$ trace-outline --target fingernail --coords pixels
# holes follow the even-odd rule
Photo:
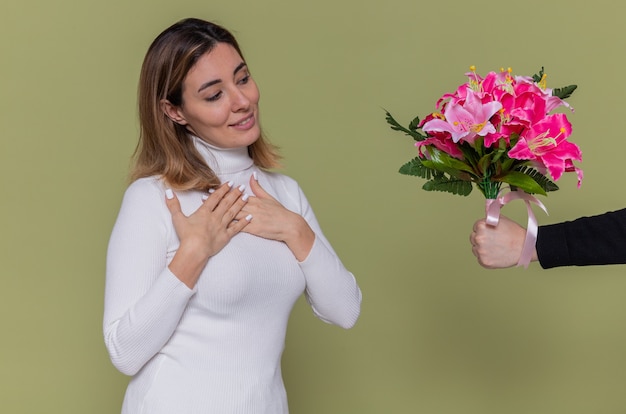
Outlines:
[[[253,172],[253,176],[256,182],[257,180],[258,182],[258,176],[256,171]]]
[[[216,189],[212,188],[208,190],[209,194],[211,194],[215,192],[215,190]]]
[[[206,195],[202,195],[202,200],[205,201],[207,200],[209,196],[205,194]]]
[[[249,220],[250,222],[252,218],[252,214],[248,214],[245,218],[245,220],[249,222]]]
[[[168,199],[172,199],[174,196],[174,194],[172,190],[168,188],[168,189],[165,190],[165,194],[167,198]]]
[[[234,184],[232,180],[227,183],[228,187],[231,187],[232,188]]]
[[[245,185],[241,184],[243,185],[241,185],[238,187],[239,191],[243,192],[245,189],[246,188]]]
[[[244,202],[248,200],[249,196],[249,194],[244,194],[242,198],[242,199]]]

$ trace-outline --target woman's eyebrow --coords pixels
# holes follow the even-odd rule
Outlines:
[[[201,85],[197,92],[199,92],[198,93],[207,88],[215,84],[222,82],[222,80],[221,79],[217,79],[205,83]]]
[[[199,92],[198,93],[207,88],[215,84],[222,82],[222,80],[221,79],[217,79],[205,83],[201,85],[197,92]],[[241,62],[235,69],[233,72],[234,75],[247,66],[245,62]]]
[[[235,69],[233,72],[233,74],[238,74],[236,73],[247,66],[245,62],[241,62]]]

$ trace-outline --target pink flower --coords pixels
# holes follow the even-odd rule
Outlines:
[[[428,138],[422,141],[416,142],[415,145],[418,149],[419,155],[428,158],[428,153],[422,152],[422,147],[431,145],[449,155],[455,158],[459,159],[463,159],[463,154],[459,147],[451,139],[449,134],[437,133],[439,134],[434,134]]]
[[[423,124],[422,130],[430,134],[441,132],[446,132],[450,133],[454,144],[462,140],[471,144],[475,141],[476,136],[484,136],[490,133],[496,133],[494,125],[490,122],[490,118],[503,107],[500,102],[494,101],[483,103],[480,98],[474,92],[467,88],[465,101],[460,101],[453,103],[444,104],[444,119],[435,118]]]
[[[475,67],[471,66],[466,74],[467,80],[452,92],[443,94],[436,102],[436,111],[428,115],[416,125],[412,121],[408,128],[402,127],[387,113],[387,121],[392,128],[413,136],[423,168],[412,168],[420,163],[414,159],[409,164],[410,168],[402,168],[400,173],[430,178],[429,185],[424,187],[427,191],[446,191],[455,194],[468,195],[468,187],[478,186],[485,197],[494,198],[503,184],[531,194],[542,193],[553,190],[549,177],[556,181],[566,172],[577,173],[579,188],[583,177],[583,172],[574,165],[574,161],[582,161],[582,154],[578,146],[568,141],[572,128],[565,114],[550,114],[554,110],[562,106],[573,110],[560,96],[568,97],[577,85],[571,85],[559,90],[547,89],[543,69],[533,77],[513,76],[510,68],[488,73],[483,77],[476,73]],[[455,180],[447,181],[448,176]]]
[[[516,94],[520,95],[525,92],[529,92],[539,96],[545,101],[546,109],[546,114],[561,106],[568,108],[574,111],[569,104],[558,97],[553,95],[553,90],[549,88],[545,88],[545,80],[540,82],[544,87],[539,87],[537,83],[535,83],[533,79],[529,77],[519,76],[515,76],[516,88]]]
[[[559,113],[547,116],[528,129],[509,152],[509,157],[522,160],[534,160],[545,166],[554,180],[558,180],[565,171],[575,171],[578,176],[579,188],[582,180],[582,171],[574,166],[573,161],[582,161],[582,154],[578,146],[566,140],[571,133],[571,125],[564,114]]]

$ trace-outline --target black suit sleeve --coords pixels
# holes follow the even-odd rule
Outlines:
[[[587,217],[582,217],[572,221],[539,227],[536,245],[539,262],[543,268],[549,268],[574,265],[578,266],[616,264],[626,264],[626,208],[618,211],[610,212],[595,216]]]

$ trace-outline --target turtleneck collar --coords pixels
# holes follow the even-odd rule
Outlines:
[[[213,146],[200,138],[195,136],[190,136],[193,141],[196,148],[207,163],[214,171],[218,175],[235,173],[243,171],[249,168],[253,165],[253,160],[249,155],[247,147],[235,148],[221,148]]]

